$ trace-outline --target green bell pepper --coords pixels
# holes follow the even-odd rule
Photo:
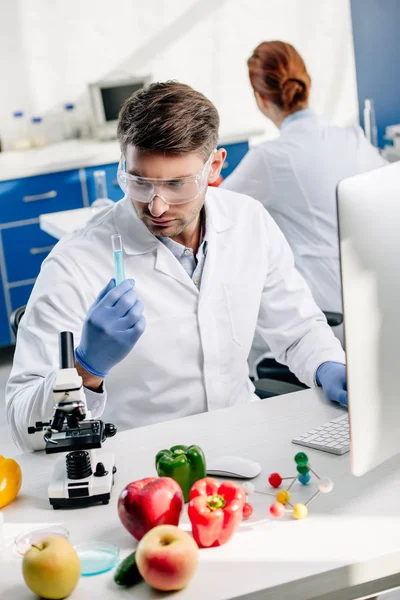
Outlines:
[[[175,480],[181,486],[184,496],[184,501],[188,503],[190,490],[194,483],[207,476],[205,456],[201,448],[195,445],[188,446],[182,445],[176,445],[169,449],[164,449],[158,452],[155,459],[157,472],[160,477],[169,477]]]

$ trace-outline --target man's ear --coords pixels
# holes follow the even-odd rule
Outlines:
[[[214,154],[213,160],[211,166],[208,181],[209,184],[215,183],[219,177],[227,155],[227,151],[223,148],[219,148]]]

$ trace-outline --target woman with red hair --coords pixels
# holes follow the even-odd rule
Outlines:
[[[293,252],[296,266],[307,282],[319,307],[324,311],[342,312],[336,205],[336,186],[341,179],[381,166],[385,164],[377,149],[370,144],[359,126],[339,127],[331,126],[319,118],[308,106],[311,80],[303,60],[293,45],[279,41],[262,42],[254,51],[248,62],[249,76],[259,110],[280,129],[280,138],[263,143],[251,149],[231,175],[223,182],[222,187],[252,196],[261,202],[275,220],[288,240]],[[341,331],[336,331],[337,336],[341,339]]]

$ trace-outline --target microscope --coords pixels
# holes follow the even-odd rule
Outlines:
[[[59,338],[60,360],[60,368],[57,372],[53,389],[55,404],[54,412],[50,422],[37,422],[34,427],[28,427],[28,433],[32,434],[39,431],[44,431],[45,450],[46,454],[68,452],[65,458],[56,461],[52,479],[48,487],[49,500],[54,509],[80,507],[86,507],[98,503],[109,504],[116,469],[112,453],[98,452],[106,438],[114,436],[117,432],[115,425],[98,420],[92,420],[90,414],[87,410],[82,380],[75,367],[74,345],[73,334],[69,332],[61,332]]]

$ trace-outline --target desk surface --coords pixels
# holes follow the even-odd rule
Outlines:
[[[96,211],[101,210],[91,206],[83,208],[57,212],[44,214],[40,215],[39,220],[40,228],[47,233],[59,240],[65,235],[73,232],[74,231],[85,227],[88,222],[96,213]]]
[[[199,568],[188,589],[173,595],[180,600],[224,600],[230,598],[282,598],[286,600],[318,598],[341,600],[359,597],[354,590],[368,589],[369,594],[385,587],[383,583],[375,590],[370,580],[385,577],[386,588],[400,585],[399,576],[393,576],[399,569],[400,544],[398,500],[400,496],[399,462],[393,459],[363,478],[354,478],[350,472],[349,455],[339,456],[308,450],[311,465],[319,475],[330,477],[336,485],[331,494],[319,497],[313,502],[307,519],[298,522],[289,517],[279,520],[270,520],[268,510],[271,498],[259,494],[251,497],[255,512],[240,528],[230,542],[220,548],[201,550]],[[67,527],[73,544],[92,539],[111,541],[120,547],[122,559],[135,548],[135,542],[118,521],[116,506],[119,493],[128,482],[155,474],[154,457],[159,449],[176,444],[198,443],[208,456],[238,454],[259,461],[264,470],[254,482],[258,490],[269,490],[268,475],[275,470],[288,477],[296,472],[293,456],[301,448],[290,443],[293,437],[339,415],[342,410],[326,402],[318,389],[298,393],[134,430],[119,433],[115,438],[106,441],[104,449],[115,453],[118,470],[110,505],[70,511],[53,511],[47,501],[47,486],[56,455],[48,456],[41,453],[18,456],[24,475],[23,487],[17,500],[3,510],[5,541],[4,559],[0,564],[0,598],[27,600],[32,597],[22,581],[21,559],[12,556],[12,537],[32,524],[61,523]],[[90,579],[82,577],[71,599],[80,600],[99,596],[115,599],[134,592],[120,590],[113,582],[113,571]],[[134,590],[135,599],[162,598],[143,583]],[[292,489],[292,498],[301,501],[307,499],[315,488],[315,481],[308,490],[299,485]],[[186,513],[181,522],[182,528],[189,528]],[[359,562],[371,561],[367,567]],[[254,524],[258,520],[264,520],[263,524]]]

